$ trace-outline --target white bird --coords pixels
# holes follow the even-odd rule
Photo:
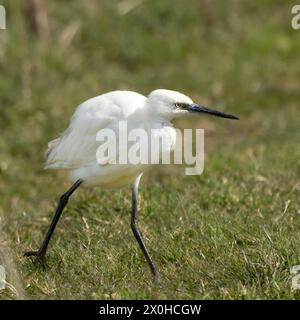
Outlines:
[[[97,132],[103,129],[111,129],[117,133],[120,121],[127,121],[128,129],[141,128],[148,132],[152,129],[158,129],[160,134],[166,137],[167,143],[163,149],[159,149],[160,155],[173,149],[176,141],[176,132],[171,122],[174,118],[191,113],[204,113],[220,117],[232,119],[238,119],[237,117],[204,107],[195,103],[187,96],[179,92],[163,89],[159,89],[151,92],[148,97],[131,91],[112,91],[90,99],[79,105],[72,117],[68,128],[60,137],[50,142],[46,154],[47,158],[45,168],[50,169],[68,169],[70,179],[73,184],[69,190],[62,195],[50,226],[38,251],[31,251],[25,252],[24,256],[36,256],[39,260],[44,261],[48,245],[57,223],[71,195],[80,185],[87,186],[98,185],[104,188],[119,187],[132,184],[132,197],[131,228],[151,269],[152,274],[156,275],[157,269],[145,245],[142,237],[136,225],[137,213],[137,201],[139,181],[145,169],[145,164],[112,164],[107,161],[102,164],[96,158],[96,153],[100,143],[96,139]]]

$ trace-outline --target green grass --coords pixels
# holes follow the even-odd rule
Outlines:
[[[0,263],[7,267],[9,283],[17,289],[18,296],[11,287],[0,291],[0,299],[76,299],[142,298],[211,299],[300,299],[300,293],[291,289],[290,267],[300,264],[300,131],[299,127],[300,31],[293,31],[290,26],[292,1],[220,1],[158,1],[146,1],[126,15],[119,15],[117,8],[120,1],[73,1],[70,6],[57,0],[48,2],[51,37],[48,41],[40,40],[29,32],[22,1],[2,1],[7,10],[7,31],[0,30],[0,228]],[[65,173],[43,171],[43,155],[47,142],[64,130],[76,105],[88,98],[109,90],[128,89],[146,94],[161,87],[183,91],[198,102],[239,115],[241,120],[237,122],[201,117],[194,120],[192,126],[206,129],[206,161],[204,175],[191,177],[184,176],[182,167],[157,168],[144,176],[141,183],[139,225],[160,272],[160,279],[154,283],[130,228],[130,189],[108,191],[97,188],[79,190],[70,202],[50,244],[48,259],[49,268],[45,270],[21,256],[24,250],[37,248],[47,228],[59,197],[69,186]],[[185,127],[192,125],[183,120],[179,125]]]

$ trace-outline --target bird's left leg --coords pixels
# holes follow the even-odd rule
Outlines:
[[[32,256],[36,256],[40,261],[44,262],[45,255],[48,247],[48,245],[54,231],[58,221],[64,209],[67,204],[70,197],[77,188],[81,185],[83,181],[81,180],[77,180],[72,186],[69,190],[60,197],[60,200],[48,230],[40,247],[38,251],[28,251],[23,254],[27,257]]]
[[[143,239],[136,225],[137,215],[137,210],[138,190],[139,182],[142,175],[141,173],[136,179],[133,185],[132,186],[132,204],[131,223],[131,227],[134,235],[145,257],[153,275],[156,276],[157,272],[156,266],[155,265],[151,257],[148,252]]]

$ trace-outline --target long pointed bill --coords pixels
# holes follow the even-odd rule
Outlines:
[[[215,116],[230,119],[239,120],[239,118],[233,115],[224,113],[219,111],[207,108],[197,104],[191,104],[187,109],[192,112],[196,112],[205,113]]]

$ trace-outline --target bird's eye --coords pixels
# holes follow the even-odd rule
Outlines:
[[[184,108],[184,104],[182,103],[175,103],[175,107],[180,109]]]

